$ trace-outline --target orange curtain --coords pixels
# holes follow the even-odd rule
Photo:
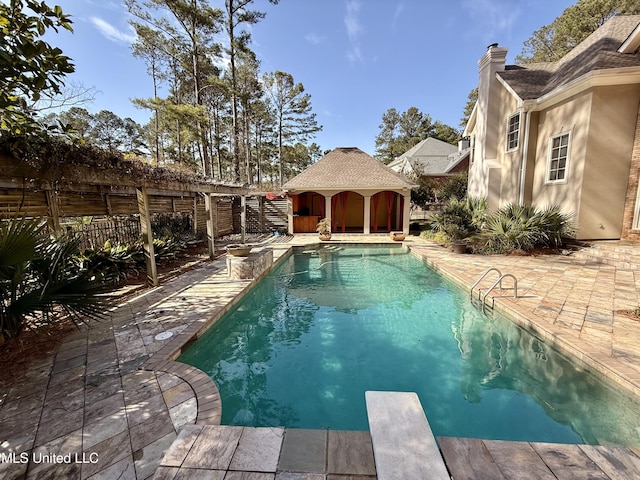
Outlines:
[[[394,192],[387,191],[386,193],[385,191],[386,197],[388,210],[387,229],[390,233],[391,231],[391,217],[393,204],[395,196]]]
[[[342,212],[342,233],[345,233],[346,229],[345,221],[346,211],[346,206],[349,192],[348,191],[346,192],[340,192],[339,197],[340,195],[340,201]]]
[[[379,203],[380,198],[380,194],[379,193],[373,196],[373,219],[374,223],[373,227],[374,233],[378,231],[377,216],[377,211]]]

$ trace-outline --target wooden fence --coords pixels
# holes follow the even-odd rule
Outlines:
[[[74,231],[81,239],[81,247],[88,248],[103,245],[108,240],[113,244],[134,242],[140,239],[140,225],[137,200],[133,195],[79,192],[61,192],[0,189],[0,218],[8,218],[14,216],[39,216],[46,219],[51,211],[57,209],[62,231]],[[153,218],[164,217],[180,217],[188,219],[191,229],[198,234],[206,234],[206,215],[204,196],[195,194],[182,197],[154,195],[149,195],[149,209]],[[246,233],[266,233],[287,230],[287,199],[268,200],[264,196],[259,195],[246,198]],[[240,232],[241,204],[239,196],[215,197],[213,217],[215,221],[214,234],[215,238]]]
[[[246,231],[249,233],[266,233],[278,231],[286,231],[288,226],[287,213],[287,199],[281,199],[269,200],[261,196],[259,197],[251,197],[247,199],[246,208],[247,217],[246,224]]]

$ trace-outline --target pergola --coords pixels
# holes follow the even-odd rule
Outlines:
[[[62,234],[60,219],[65,217],[102,215],[106,216],[139,214],[149,283],[158,286],[158,275],[155,260],[151,227],[151,214],[188,212],[205,223],[210,257],[214,256],[214,241],[218,220],[217,199],[224,196],[240,196],[242,204],[241,221],[244,233],[246,196],[250,193],[247,188],[236,185],[225,185],[187,174],[170,174],[164,169],[151,167],[145,164],[123,160],[115,160],[97,165],[88,158],[86,164],[75,163],[51,165],[44,162],[24,161],[4,152],[0,152],[0,218],[9,218],[16,215],[46,217],[51,233]]]
[[[407,234],[409,230],[411,189],[418,186],[399,173],[395,172],[378,160],[357,148],[335,148],[317,162],[283,185],[283,190],[287,192],[289,200],[288,217],[288,229],[290,233],[313,232],[319,219],[324,217],[330,222],[332,232],[343,233],[351,232],[367,234],[400,230]]]

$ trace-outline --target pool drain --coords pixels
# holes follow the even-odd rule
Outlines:
[[[159,341],[165,340],[170,338],[173,336],[173,332],[167,331],[166,332],[162,332],[156,335],[154,338]]]

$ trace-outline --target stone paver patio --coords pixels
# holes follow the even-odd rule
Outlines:
[[[224,258],[190,271],[116,307],[110,320],[94,324],[67,339],[55,357],[33,367],[19,384],[0,386],[0,478],[146,479],[153,475],[165,452],[185,425],[207,425],[219,423],[220,401],[214,382],[196,369],[173,362],[185,341],[207,328],[210,321],[223,314],[252,282],[227,280]],[[456,255],[416,237],[408,237],[406,244],[436,270],[468,289],[484,269],[494,267],[517,276],[519,299],[513,300],[513,291],[497,292],[496,310],[505,312],[549,341],[572,353],[626,388],[640,395],[640,324],[618,312],[640,306],[640,276],[638,272],[565,256],[516,257]],[[280,258],[291,245],[317,243],[316,235],[298,235],[288,244],[272,244],[275,259]],[[332,238],[338,242],[388,242],[388,236],[337,235]],[[57,455],[40,464],[34,460],[44,454]]]

